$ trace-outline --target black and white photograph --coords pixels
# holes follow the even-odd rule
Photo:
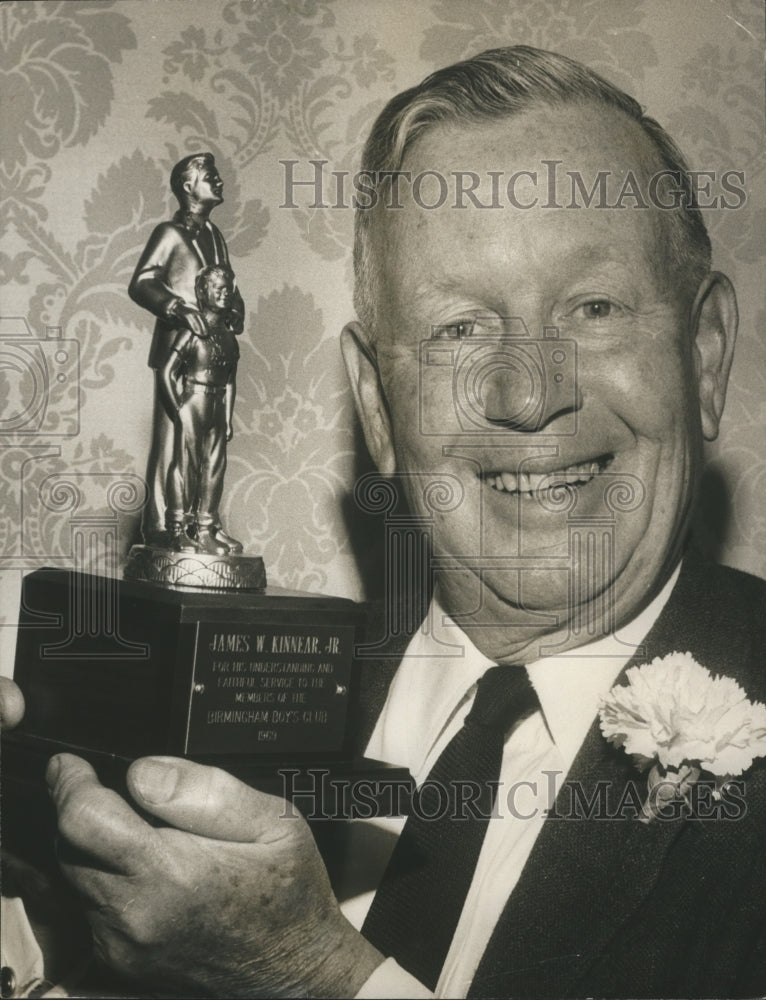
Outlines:
[[[0,5],[0,664],[2,870],[1,997],[270,997],[747,1000],[766,997],[766,190],[764,173],[766,8],[759,0],[4,0]]]

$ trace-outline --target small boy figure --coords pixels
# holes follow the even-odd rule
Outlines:
[[[221,555],[233,550],[241,552],[241,545],[234,540],[234,546],[223,544],[211,530],[216,524],[226,465],[226,444],[233,436],[232,419],[235,396],[235,377],[239,353],[231,307],[234,290],[232,271],[222,265],[210,265],[200,270],[195,283],[197,300],[209,332],[204,340],[187,329],[180,330],[173,344],[171,354],[161,371],[161,381],[174,425],[173,458],[169,468],[166,489],[166,529],[170,537],[170,547],[175,550]]]

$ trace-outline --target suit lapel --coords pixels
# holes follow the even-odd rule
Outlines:
[[[626,754],[605,742],[595,719],[555,803],[554,815],[548,818],[490,940],[471,987],[469,996],[566,996],[656,884],[666,851],[685,827],[684,820],[655,820],[647,825],[636,820],[634,807],[646,799],[646,783]],[[704,574],[693,558],[686,565],[667,604],[642,646],[641,656],[635,655],[624,669],[676,650],[688,650],[705,664],[705,653],[695,652],[706,647],[714,617],[706,611]],[[615,818],[594,818],[604,813]]]

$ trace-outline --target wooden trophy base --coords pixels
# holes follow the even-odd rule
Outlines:
[[[43,568],[26,576],[23,586],[15,675],[28,707],[22,724],[4,739],[6,777],[39,783],[50,755],[64,750],[89,758],[104,781],[122,791],[125,770],[136,757],[156,754],[177,756],[225,768],[246,783],[292,800],[317,819],[396,812],[410,780],[406,770],[361,758],[354,744],[354,704],[358,694],[353,652],[362,623],[362,608],[350,600],[273,589],[228,591],[167,586]]]

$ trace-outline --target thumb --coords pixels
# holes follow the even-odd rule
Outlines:
[[[253,789],[219,768],[205,766],[186,760],[170,757],[147,757],[135,761],[128,771],[127,782],[130,793],[140,807],[175,827],[204,837],[239,842],[255,842],[275,839],[282,835],[283,825],[276,829],[280,817],[296,818],[296,813],[288,807],[283,799]]]
[[[0,676],[0,728],[12,728],[20,722],[24,714],[25,704],[23,695],[20,689],[10,678]]]

